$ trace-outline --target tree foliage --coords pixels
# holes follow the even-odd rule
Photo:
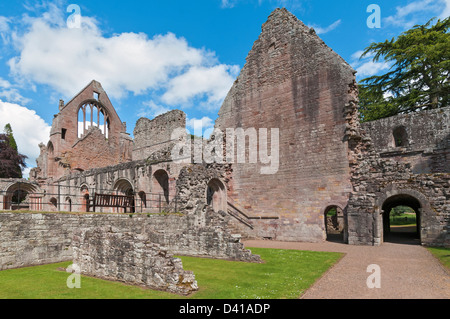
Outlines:
[[[22,178],[22,169],[26,167],[25,161],[27,158],[27,156],[18,153],[17,145],[13,136],[12,131],[10,124],[7,124],[4,129],[5,134],[0,134],[0,178]]]
[[[17,151],[18,150],[16,141],[15,140],[13,134],[12,128],[10,124],[11,123],[7,123],[4,128],[4,132],[9,138],[9,143],[12,148]]]
[[[373,56],[373,62],[378,62],[382,59],[391,66],[386,74],[372,76],[361,80],[359,84],[360,92],[360,110],[362,121],[368,121],[403,113],[408,113],[423,110],[444,107],[449,105],[450,89],[449,77],[450,71],[450,37],[449,32],[450,17],[443,20],[439,20],[432,26],[433,18],[424,25],[416,25],[411,29],[402,33],[397,39],[393,38],[379,43],[373,43],[365,49],[361,57]]]

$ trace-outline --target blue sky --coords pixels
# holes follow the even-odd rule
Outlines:
[[[53,115],[57,113],[59,98],[68,101],[94,78],[101,82],[122,120],[127,122],[128,132],[132,134],[136,121],[143,116],[150,118],[169,110],[180,109],[187,113],[188,127],[192,132],[195,120],[201,120],[205,128],[213,126],[223,99],[245,63],[245,58],[261,31],[261,26],[276,7],[285,7],[307,25],[313,27],[326,44],[339,54],[358,71],[358,79],[388,70],[384,62],[374,63],[370,59],[358,60],[360,53],[373,41],[379,42],[396,36],[416,24],[423,24],[433,17],[446,18],[450,13],[450,0],[348,0],[344,1],[318,0],[264,0],[126,1],[60,0],[52,1],[10,0],[0,2],[0,129],[7,123],[11,123],[21,153],[27,155],[29,168],[34,167],[40,142],[47,143]],[[377,4],[381,10],[381,28],[368,28],[367,20],[372,13],[367,11],[369,4]],[[80,28],[71,28],[74,11],[66,12],[69,4],[76,4],[80,9],[81,21]]]

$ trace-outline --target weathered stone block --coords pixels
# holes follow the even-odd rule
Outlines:
[[[73,261],[79,268],[82,274],[111,280],[122,281],[126,283],[183,295],[188,295],[198,289],[194,274],[184,270],[180,259],[176,258],[166,250],[159,245],[151,242],[147,236],[128,233],[122,233],[112,232],[111,228],[97,228],[90,230],[77,230],[73,237],[72,246],[74,257]]]

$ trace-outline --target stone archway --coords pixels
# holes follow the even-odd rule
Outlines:
[[[212,178],[208,183],[206,191],[206,200],[207,204],[211,206],[215,212],[223,211],[227,211],[227,198],[226,189],[224,183],[216,178]]]
[[[398,193],[400,194],[393,195],[385,199],[382,206],[383,232],[383,241],[413,244],[420,244],[421,232],[421,216],[422,206],[419,200],[415,197],[409,194],[403,193]],[[394,224],[395,220],[395,216],[393,216],[398,208],[402,210],[411,209],[415,214],[415,225],[408,225],[408,217],[406,217],[406,224]]]
[[[9,185],[4,193],[3,200],[3,210],[27,210],[38,211],[42,210],[42,199],[43,195],[40,191],[39,186],[33,184],[28,182],[24,182],[16,182]]]
[[[414,189],[408,188],[400,189],[397,184],[391,184],[380,192],[380,196],[376,199],[375,206],[377,214],[375,218],[374,238],[381,244],[385,239],[390,240],[384,235],[389,235],[390,227],[388,220],[391,209],[400,205],[410,207],[416,215],[416,228],[415,235],[410,236],[409,240],[404,241],[405,243],[420,244],[433,242],[440,236],[441,230],[436,230],[436,225],[439,220],[427,197],[422,193]]]
[[[131,196],[134,198],[134,190],[132,185],[131,182],[124,178],[117,180],[115,184],[114,185],[114,193],[117,195]],[[135,201],[133,200],[131,207],[131,212],[134,213],[135,211]]]
[[[170,199],[169,196],[169,177],[168,173],[164,170],[163,169],[159,169],[153,174],[152,183],[152,193],[155,197],[155,200],[159,201],[161,196],[161,204],[165,205],[169,204]]]

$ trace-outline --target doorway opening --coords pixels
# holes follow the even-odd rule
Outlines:
[[[345,230],[344,216],[343,212],[341,208],[337,206],[328,206],[325,210],[325,217],[324,215],[326,234],[326,240],[333,242],[340,242],[340,243],[344,242],[344,228]]]
[[[420,202],[413,196],[405,194],[399,194],[388,198],[383,204],[383,224],[384,242],[390,242],[408,244],[421,244],[420,233],[420,225],[421,215],[420,217],[421,206]]]

